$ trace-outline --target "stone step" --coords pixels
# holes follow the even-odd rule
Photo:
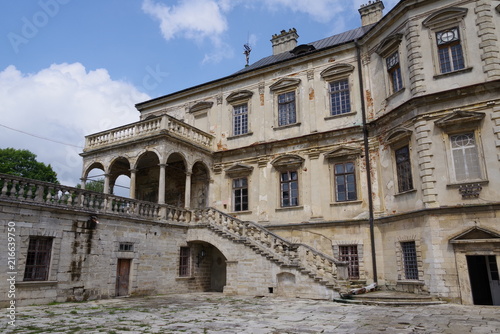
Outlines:
[[[334,299],[336,302],[353,304],[374,305],[399,306],[426,305],[444,304],[447,302],[439,300],[428,295],[420,295],[409,293],[390,291],[376,291],[370,292],[364,294],[344,296],[343,298]]]

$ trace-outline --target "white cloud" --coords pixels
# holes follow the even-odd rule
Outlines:
[[[0,72],[0,120],[0,148],[12,147],[18,149],[26,149],[36,154],[39,161],[50,164],[57,173],[59,181],[63,184],[74,186],[79,182],[82,166],[82,159],[78,154],[82,152],[85,135],[134,122],[139,119],[139,113],[134,107],[135,103],[150,99],[147,95],[138,91],[133,85],[124,82],[112,80],[105,69],[87,71],[81,63],[68,64],[64,63],[51,66],[33,74],[23,74],[12,65]],[[64,145],[55,142],[62,142],[70,145]],[[21,133],[12,129],[26,132]]]
[[[170,6],[160,3],[156,3],[151,0],[144,0],[142,7],[143,11],[160,21],[160,29],[165,39],[169,40],[173,38],[181,36],[189,39],[200,40],[207,38],[217,40],[219,35],[226,31],[228,27],[226,19],[222,13],[222,9],[227,10],[231,7],[225,2],[220,6],[216,1],[208,0],[181,0],[177,6]]]

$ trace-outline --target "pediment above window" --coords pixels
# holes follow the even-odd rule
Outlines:
[[[471,112],[467,111],[457,110],[450,114],[436,121],[435,120],[435,125],[439,127],[448,132],[459,130],[467,130],[474,129],[479,127],[480,123],[485,116],[485,113],[475,112]]]
[[[423,21],[423,25],[428,28],[432,29],[441,28],[447,26],[455,25],[462,21],[465,16],[466,16],[468,9],[464,8],[452,7],[450,8],[443,9],[436,12]]]
[[[213,106],[213,102],[202,101],[195,104],[189,108],[189,112],[192,113],[196,113],[205,110],[209,109]]]
[[[361,155],[362,151],[361,149],[347,146],[342,146],[330,152],[325,154],[325,158],[330,159],[355,159],[359,156]]]
[[[253,167],[251,166],[246,165],[242,164],[236,164],[232,166],[225,170],[226,175],[227,175],[232,178],[237,177],[242,177],[247,176],[251,174],[253,170]]]
[[[350,64],[342,63],[340,64],[336,64],[327,68],[320,73],[321,77],[326,80],[329,81],[338,77],[350,75],[354,70],[354,66]]]
[[[405,142],[409,142],[410,139],[412,135],[412,131],[408,130],[409,129],[399,128],[401,129],[397,129],[389,134],[386,138],[385,141],[387,144],[392,146],[401,143]]]
[[[300,79],[292,78],[284,78],[279,80],[275,83],[270,86],[270,90],[273,91],[283,90],[288,89],[295,88],[299,85],[301,81]]]
[[[500,242],[500,234],[477,226],[469,229],[453,237],[449,240],[451,244],[468,243],[491,242]]]
[[[403,34],[399,33],[392,35],[388,37],[380,44],[376,50],[376,53],[380,55],[382,57],[387,57],[396,50],[397,50],[402,40]]]
[[[273,160],[271,163],[275,169],[280,170],[296,170],[300,168],[305,160],[305,159],[297,155],[283,155]]]
[[[254,93],[248,90],[241,90],[243,91],[239,91],[231,93],[226,99],[228,103],[243,102],[247,101],[248,100],[252,97],[253,94]]]

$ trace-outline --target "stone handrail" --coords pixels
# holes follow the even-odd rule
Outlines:
[[[189,221],[191,216],[190,211],[172,206],[159,204],[143,201],[71,187],[51,183],[28,179],[6,174],[0,174],[0,200],[5,200],[30,203],[47,206],[53,206],[76,210],[80,210],[97,214],[116,214],[150,220],[161,220],[171,222],[185,223]]]
[[[308,273],[317,279],[339,288],[338,280],[348,280],[347,264],[315,250],[308,245],[291,243],[268,230],[258,224],[248,221],[243,221],[212,208],[196,210],[193,213],[192,224],[207,224],[221,231],[230,235],[236,240],[246,241],[269,253],[285,265],[301,267],[304,273]]]
[[[200,146],[211,151],[213,143],[213,136],[179,120],[167,115],[163,115],[157,117],[133,123],[109,130],[86,136],[84,152],[125,142],[134,141],[138,139],[161,134],[165,132],[173,136],[190,142]]]

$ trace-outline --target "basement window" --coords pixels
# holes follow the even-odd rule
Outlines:
[[[119,251],[128,252],[133,252],[134,250],[133,243],[128,242],[124,242],[119,244]]]

